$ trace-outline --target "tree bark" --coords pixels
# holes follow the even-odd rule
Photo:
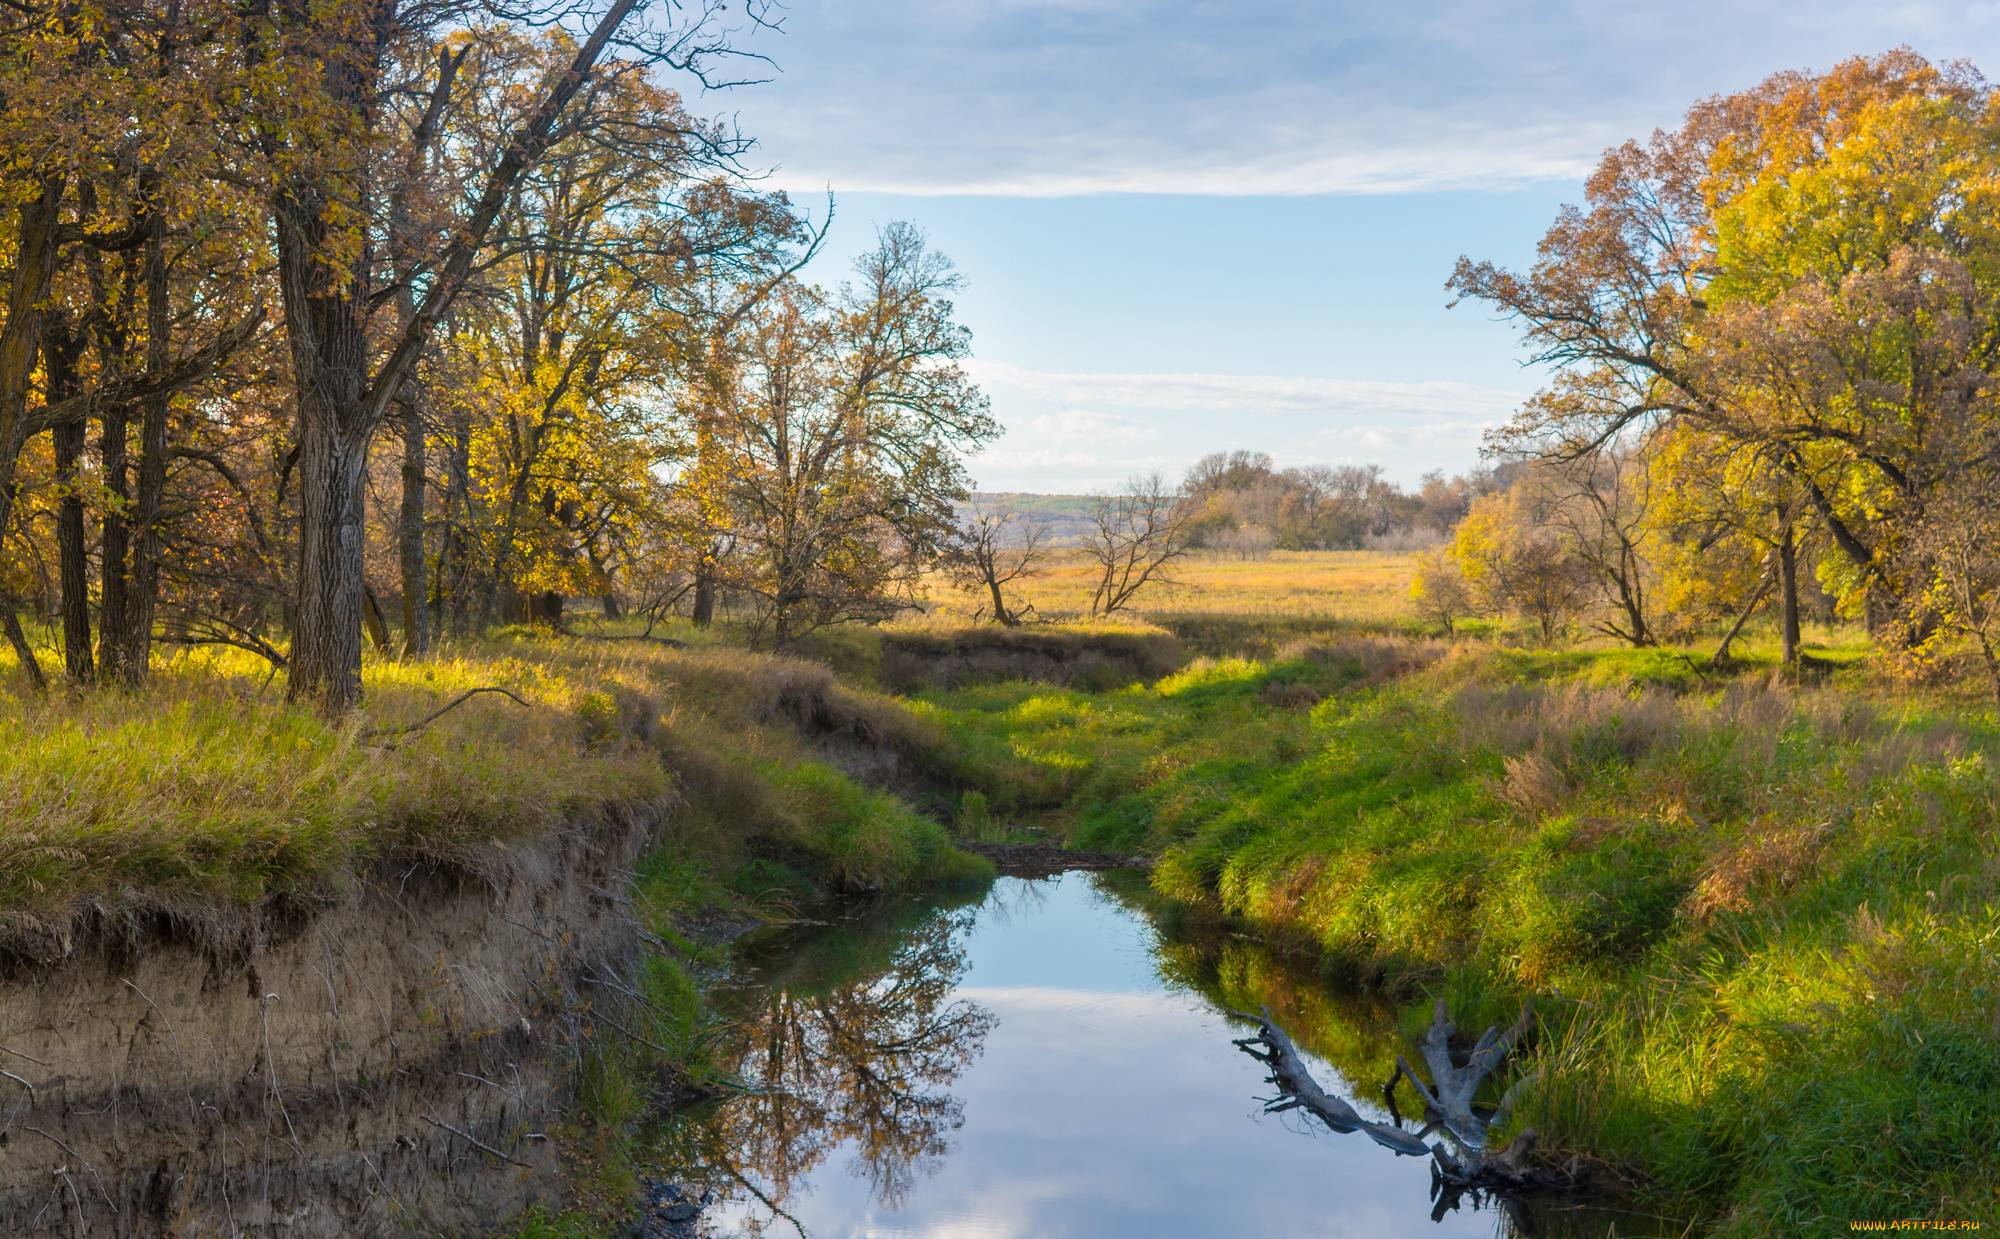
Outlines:
[[[63,634],[64,671],[72,685],[87,685],[95,680],[91,627],[86,505],[79,488],[79,472],[88,430],[87,415],[80,413],[57,422],[52,428],[55,481],[60,497],[57,515],[58,571]],[[61,312],[49,316],[43,348],[49,403],[66,402],[78,394],[82,386],[77,367],[87,340],[83,332],[73,330]]]
[[[698,569],[690,619],[695,626],[705,628],[711,624],[714,614],[716,595],[715,583],[705,555]]]
[[[1800,625],[1796,546],[1793,527],[1788,524],[1783,528],[1777,552],[1780,599],[1781,663],[1787,667],[1796,667],[1799,659]]]
[[[424,430],[417,403],[413,400],[406,406],[403,421],[402,499],[399,520],[399,541],[405,657],[421,657],[429,653],[429,628],[425,602],[424,514],[426,490]]]
[[[159,527],[163,509],[168,458],[168,421],[171,397],[162,393],[149,396],[141,403],[141,447],[133,525],[139,539],[132,555],[130,588],[126,600],[125,633],[127,644],[120,663],[124,679],[133,687],[143,686],[148,676],[153,627],[158,600],[161,539]],[[169,289],[163,249],[165,225],[163,212],[157,214],[146,249],[147,318],[147,364],[149,373],[164,374],[169,362]]]
[[[53,173],[40,176],[36,194],[16,206],[16,255],[7,283],[7,320],[0,332],[0,529],[7,526],[16,497],[15,477],[21,452],[34,426],[28,415],[27,399],[40,350],[45,303],[58,258],[59,216],[68,181],[63,174]]]
[[[127,628],[128,601],[129,535],[125,511],[131,497],[127,445],[129,409],[119,402],[105,408],[101,418],[100,462],[104,485],[112,498],[103,517],[100,573],[99,673],[105,683],[112,683],[122,677],[124,654],[131,644]]]
[[[297,612],[287,698],[316,701],[324,714],[339,716],[359,704],[363,591],[363,484],[369,444],[440,322],[466,284],[478,254],[519,181],[547,150],[561,116],[639,0],[614,0],[562,76],[555,80],[504,145],[478,197],[434,261],[424,295],[380,366],[373,366],[366,329],[367,271],[358,266],[342,280],[326,269],[335,203],[350,186],[322,184],[303,172],[278,186],[273,201],[278,247],[278,279],[286,318],[299,416],[301,545]],[[380,55],[375,31],[353,31],[319,61],[336,102],[362,107],[371,56]],[[385,5],[379,19],[388,22],[396,15]]]

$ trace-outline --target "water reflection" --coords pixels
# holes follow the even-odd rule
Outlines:
[[[1267,1004],[1286,1021],[1321,1081],[1372,1118],[1388,1118],[1365,1082],[1387,1080],[1400,1039],[1393,1008],[1335,988],[1240,939],[1154,925],[1114,874],[1038,883],[1004,879],[979,907],[885,901],[827,925],[797,927],[739,950],[738,1032],[728,1059],[757,1092],[669,1122],[658,1132],[660,1173],[718,1194],[707,1223],[716,1236],[979,1236],[985,1239],[1103,1235],[1420,1236],[1441,1239],[1516,1233],[1494,1213],[1430,1215],[1428,1162],[1340,1138],[1301,1120],[1261,1114],[1262,1070],[1231,1048],[1227,1007]],[[1609,1234],[1609,1218],[1567,1213],[1544,1233]]]
[[[872,1200],[891,1210],[903,1208],[916,1181],[936,1171],[963,1119],[963,1105],[948,1089],[979,1052],[995,1020],[991,1012],[955,994],[967,962],[963,939],[974,913],[925,905],[893,904],[859,908],[828,932],[791,932],[767,936],[744,951],[731,1068],[752,1086],[746,1095],[673,1124],[660,1151],[726,1199],[738,1188],[797,1228],[784,1205],[805,1179],[843,1145],[851,1146],[850,1172],[867,1183]],[[746,1218],[747,1233],[763,1234],[765,1221]]]

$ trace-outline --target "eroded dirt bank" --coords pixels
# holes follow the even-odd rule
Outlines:
[[[409,862],[379,865],[336,904],[246,950],[224,954],[174,940],[119,945],[103,936],[54,963],[15,963],[0,989],[0,1234],[61,1236],[478,1234],[540,1202],[561,1203],[559,1126],[579,998],[571,983],[583,968],[621,970],[636,948],[637,929],[619,908],[627,869],[664,824],[665,810],[645,810],[579,826],[525,851],[468,869]]]

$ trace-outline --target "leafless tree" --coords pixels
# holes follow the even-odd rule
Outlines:
[[[1131,478],[1118,492],[1094,495],[1091,512],[1092,528],[1085,535],[1084,546],[1098,566],[1099,577],[1090,608],[1093,615],[1108,615],[1128,605],[1143,588],[1152,583],[1166,583],[1165,569],[1174,561],[1186,555],[1192,546],[1194,508],[1156,472]]]
[[[1613,448],[1569,460],[1555,459],[1538,469],[1547,501],[1546,523],[1558,531],[1611,612],[1593,624],[1599,631],[1639,648],[1657,643],[1649,618],[1648,593],[1655,573],[1642,547],[1651,526],[1653,500],[1651,475],[1634,453]]]
[[[1045,519],[1021,515],[1009,507],[987,508],[976,504],[968,509],[945,561],[956,587],[974,593],[984,591],[989,597],[993,619],[1006,627],[1017,627],[1033,605],[1009,600],[1007,587],[1015,581],[1038,575],[1047,550],[1049,527]]]

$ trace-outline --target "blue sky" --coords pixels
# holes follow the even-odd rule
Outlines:
[[[1780,68],[1814,68],[1906,43],[1932,59],[2000,63],[2000,5],[1717,2],[1351,4],[1156,0],[792,0],[778,34],[756,31],[739,41],[776,62],[773,81],[693,98],[697,111],[734,114],[775,183],[821,205],[829,188],[839,202],[828,256],[811,274],[830,283],[889,219],[916,222],[967,276],[959,317],[975,331],[976,372],[1008,432],[971,464],[983,489],[1085,492],[1153,467],[1175,472],[1207,451],[1244,446],[1286,462],[1377,462],[1406,484],[1427,468],[1462,469],[1476,461],[1481,430],[1503,418],[1540,378],[1520,366],[1514,331],[1474,305],[1447,311],[1443,282],[1460,253],[1524,266],[1559,204],[1580,199],[1582,179],[1606,145],[1675,125],[1693,99],[1748,86]]]

